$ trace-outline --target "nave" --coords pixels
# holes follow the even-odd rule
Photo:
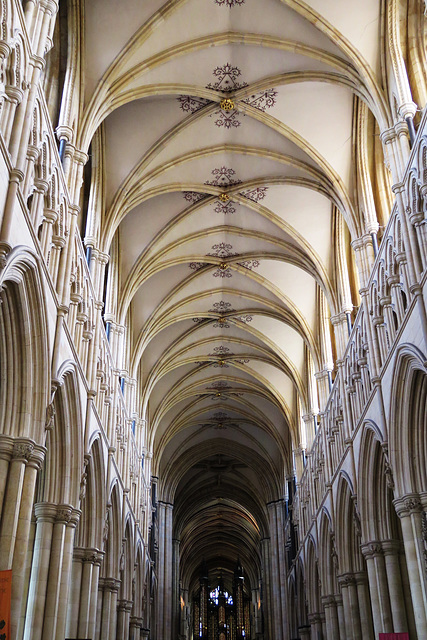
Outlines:
[[[420,0],[74,0],[0,0],[0,573],[11,590],[10,614],[0,598],[0,633],[10,640],[377,640],[427,639],[427,119],[426,2]]]

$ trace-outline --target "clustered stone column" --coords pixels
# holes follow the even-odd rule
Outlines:
[[[414,612],[416,630],[419,638],[427,638],[427,617],[426,615],[427,607],[426,581],[425,576],[426,568],[425,551],[421,534],[422,530],[422,515],[423,507],[419,494],[410,494],[394,500],[394,504],[401,523],[402,533],[407,565],[408,571],[410,578],[410,589]],[[427,505],[427,495],[422,496]]]
[[[338,577],[338,581],[341,587],[346,633],[346,640],[373,640],[372,630],[368,627],[370,616],[367,615],[367,600],[365,591],[366,587],[366,579],[364,574],[345,573]],[[362,623],[364,628],[362,630]]]
[[[267,504],[268,508],[271,538],[270,539],[271,585],[271,599],[272,609],[270,610],[273,615],[274,633],[275,640],[282,640],[285,636],[287,626],[286,607],[282,607],[282,603],[287,601],[287,592],[286,577],[282,569],[285,565],[285,552],[283,500]]]
[[[86,638],[95,638],[99,572],[103,557],[103,553],[97,549],[91,548],[86,549],[82,548],[75,548],[73,556],[72,583],[72,590],[70,600],[69,613],[67,627],[67,635],[71,636]]]
[[[120,581],[113,578],[105,578],[100,581],[103,593],[102,602],[102,617],[100,637],[106,640],[115,640],[116,634],[117,612],[117,603],[118,593],[120,585]]]
[[[123,599],[118,601],[117,606],[117,640],[128,640],[129,634],[130,616],[132,608],[132,601],[127,600]]]
[[[173,553],[172,538],[172,519],[173,505],[169,503],[158,501],[158,514],[159,530],[158,539],[159,543],[158,566],[158,577],[157,600],[156,605],[157,609],[156,624],[158,638],[170,638],[172,633],[171,625],[172,621],[172,557]]]
[[[324,609],[325,613],[326,629],[326,633],[328,638],[335,638],[338,640],[340,640],[341,637],[339,629],[339,621],[338,616],[337,605],[336,600],[334,595],[330,595],[322,597],[322,602]]]

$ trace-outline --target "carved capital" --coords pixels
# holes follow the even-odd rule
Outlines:
[[[70,522],[72,515],[73,509],[71,505],[63,504],[57,506],[56,521],[56,522],[61,523],[67,524]]]
[[[382,541],[382,546],[383,552],[385,556],[392,555],[397,555],[403,552],[403,546],[401,541],[399,540],[385,540],[387,541]]]
[[[366,544],[361,547],[362,552],[365,558],[372,558],[377,557],[383,554],[382,543],[378,541],[373,541]]]
[[[116,579],[112,578],[105,578],[103,581],[103,586],[104,590],[117,593],[119,589],[120,585],[120,581]]]
[[[315,612],[314,613],[308,614],[308,619],[310,624],[313,625],[317,624],[321,624],[324,619],[324,615],[323,617],[321,613]]]
[[[409,494],[393,501],[393,503],[400,518],[414,513],[420,513],[422,510],[422,505],[418,494]]]
[[[12,437],[0,433],[0,459],[9,461],[11,458],[13,453],[14,441]]]
[[[133,601],[123,600],[119,600],[117,605],[118,611],[129,612],[131,611],[133,603],[131,602]]]
[[[14,460],[17,460],[27,462],[30,458],[34,448],[34,443],[29,440],[15,440],[13,447],[13,452],[12,456]]]
[[[100,564],[102,561],[104,553],[95,548],[87,548],[85,549],[79,549],[80,553],[80,558],[83,563]]]
[[[355,585],[356,583],[356,579],[354,574],[350,573],[346,573],[339,576],[338,577],[338,583],[342,586],[347,587],[351,585]]]
[[[326,595],[321,598],[322,602],[322,603],[325,608],[333,606],[336,606],[336,603],[334,595]]]
[[[35,505],[34,508],[37,523],[43,522],[47,522],[54,523],[56,517],[57,511],[57,505],[52,503],[43,502]]]

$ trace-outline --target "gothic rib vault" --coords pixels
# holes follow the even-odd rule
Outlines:
[[[62,640],[67,637],[118,640],[208,640],[201,591],[222,581],[230,594],[243,570],[247,629],[219,640],[362,640],[382,632],[409,630],[411,640],[421,640],[427,632],[425,554],[427,550],[426,404],[427,168],[427,67],[425,52],[426,4],[421,0],[22,0],[1,0],[0,15],[0,570],[13,569],[12,640]]]
[[[231,573],[239,555],[254,585],[260,572],[259,542],[269,534],[264,505],[280,499],[293,466],[292,450],[308,447],[313,440],[319,407],[314,375],[325,397],[336,354],[331,341],[330,317],[352,320],[358,282],[348,242],[379,230],[369,192],[363,205],[355,183],[354,162],[365,154],[367,139],[354,140],[355,119],[370,119],[369,106],[383,128],[390,123],[380,72],[380,2],[364,1],[353,11],[345,2],[335,4],[269,1],[142,2],[134,0],[117,19],[115,2],[89,2],[85,8],[85,106],[75,146],[91,152],[96,161],[97,189],[90,202],[85,245],[110,254],[110,264],[119,274],[108,289],[104,319],[128,328],[130,377],[141,379],[141,415],[147,422],[147,450],[153,453],[153,475],[159,477],[158,498],[174,505],[174,535],[181,540],[181,556],[188,588],[193,589],[202,557],[216,570]],[[382,153],[378,137],[369,154]]]
[[[158,498],[174,505],[174,536],[180,540],[182,579],[191,593],[197,583],[199,564],[204,557],[211,569],[231,575],[239,555],[254,586],[261,571],[260,540],[270,534],[264,506],[282,498],[286,477],[293,474],[293,452],[310,447],[316,430],[319,405],[315,376],[325,403],[339,346],[333,342],[330,320],[332,316],[345,343],[357,305],[359,281],[349,243],[365,235],[376,237],[380,221],[387,219],[390,201],[376,202],[369,185],[370,163],[382,153],[378,132],[393,123],[381,68],[381,3],[368,0],[349,7],[348,3],[303,2],[190,0],[173,2],[133,0],[116,20],[116,2],[85,3],[85,64],[84,107],[75,145],[95,158],[96,181],[90,198],[85,244],[107,254],[117,277],[108,283],[104,321],[127,328],[129,377],[140,380],[141,414],[147,425],[146,449],[153,455],[152,475],[159,478]],[[383,192],[390,186],[385,170],[377,179]],[[402,116],[415,115],[410,99]]]

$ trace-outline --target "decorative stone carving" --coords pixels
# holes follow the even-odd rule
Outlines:
[[[385,465],[385,475],[386,483],[388,488],[393,491],[395,487],[393,475],[393,472],[390,464],[386,460]]]
[[[22,441],[15,441],[13,448],[13,459],[19,459],[23,460],[27,462],[31,456],[34,448],[34,444],[28,441],[20,442]]]
[[[424,548],[423,554],[424,556],[424,567],[426,574],[427,572],[427,515],[426,511],[422,511],[422,518],[421,522],[422,536]]]
[[[353,521],[355,530],[358,537],[361,538],[362,534],[361,524],[360,515],[359,516],[357,505],[355,500],[354,504]]]
[[[331,559],[336,573],[338,569],[338,555],[336,549],[335,542],[335,538],[334,534],[331,534]]]
[[[377,557],[384,554],[383,553],[382,543],[378,541],[372,541],[362,546],[362,552],[365,558],[372,558]]]
[[[53,402],[47,406],[46,413],[45,430],[52,430],[54,426],[55,408]]]
[[[421,510],[421,503],[419,498],[415,496],[410,496],[412,497],[409,497],[404,500],[404,504],[406,509],[409,513],[418,512]]]
[[[351,585],[355,585],[356,583],[356,579],[354,575],[355,574],[347,573],[338,577],[338,583],[346,587],[347,587]]]
[[[103,532],[103,537],[104,547],[108,539],[109,531],[109,522],[111,507],[111,505],[108,505],[107,508]]]
[[[103,584],[104,590],[117,593],[119,589],[120,585],[120,581],[117,580],[113,578],[105,578]]]
[[[58,505],[57,510],[56,518],[56,522],[60,522],[68,524],[68,523],[71,519],[72,513],[72,507],[69,505]]]
[[[80,501],[84,500],[86,493],[87,478],[87,474],[86,470],[89,460],[86,456],[84,462],[84,470],[81,478],[80,485],[80,492],[79,497]]]

